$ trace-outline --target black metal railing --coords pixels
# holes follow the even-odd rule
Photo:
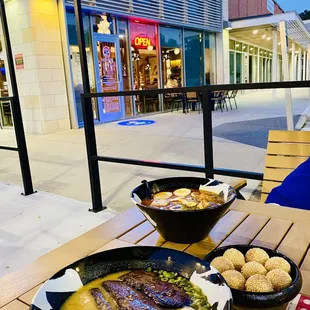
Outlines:
[[[132,91],[127,91],[103,93],[87,93],[81,94],[86,139],[86,143],[90,141],[96,144],[95,130],[94,125],[92,109],[91,98],[97,98],[130,96],[157,95],[179,93],[196,92],[201,94],[203,126],[204,155],[205,165],[203,166],[165,162],[161,162],[142,160],[127,158],[107,157],[92,153],[88,153],[88,158],[91,163],[97,163],[97,165],[89,165],[93,170],[89,176],[99,175],[99,170],[98,161],[105,162],[152,167],[167,169],[179,170],[204,173],[207,178],[213,178],[214,174],[233,177],[258,180],[263,180],[263,174],[261,173],[221,168],[214,168],[213,157],[212,112],[211,103],[211,95],[212,91],[221,90],[238,90],[261,89],[303,88],[310,88],[310,81],[304,81],[302,82],[261,83],[251,84],[202,86],[168,89],[159,89]],[[95,200],[93,200],[93,211],[98,211],[103,207]],[[91,196],[101,196],[101,192]],[[97,149],[96,146],[92,149]],[[90,181],[95,183],[95,180]]]
[[[6,15],[5,10],[4,1],[0,1],[0,17],[4,36],[4,43],[7,55],[8,65],[8,70],[10,74],[11,80],[11,84],[13,96],[9,97],[0,98],[0,100],[10,101],[13,121],[16,139],[17,147],[4,146],[0,146],[0,150],[14,151],[18,152],[24,189],[24,195],[29,195],[34,193],[31,174],[30,168],[27,148],[21,110],[16,78],[14,62],[12,52],[10,39]]]
[[[82,13],[81,0],[74,0],[74,6],[77,29],[83,85],[84,92],[81,96],[87,154],[90,181],[92,198],[92,208],[90,211],[97,212],[103,210],[102,202],[99,171],[99,161],[105,162],[143,166],[205,173],[206,177],[213,178],[214,174],[250,179],[263,180],[263,174],[252,172],[236,170],[214,168],[213,157],[212,122],[211,99],[211,92],[218,90],[235,90],[268,89],[293,88],[310,87],[310,81],[296,82],[268,83],[243,84],[233,85],[218,85],[168,89],[158,89],[101,93],[91,93],[88,71],[86,50],[82,17]],[[204,156],[205,166],[199,166],[175,163],[159,162],[126,158],[122,158],[110,157],[98,155],[97,150],[95,131],[92,104],[92,98],[123,96],[154,95],[177,93],[185,93],[187,92],[196,92],[201,94],[202,107],[203,111]]]

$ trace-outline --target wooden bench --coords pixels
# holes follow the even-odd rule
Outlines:
[[[285,178],[302,163],[310,157],[310,132],[304,131],[270,131],[269,133],[267,151],[265,166],[263,186],[262,187],[262,191],[261,202],[265,202],[269,193],[270,193],[272,189],[280,185]]]

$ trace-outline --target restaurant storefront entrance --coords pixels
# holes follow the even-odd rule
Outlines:
[[[95,71],[96,85],[97,92],[114,92],[123,90],[123,83],[121,73],[121,60],[119,42],[119,37],[115,35],[97,34],[99,33],[93,35],[93,47]],[[99,114],[99,119],[103,122],[115,121],[123,118],[124,108],[123,97],[106,97],[102,98],[98,98],[97,107]]]
[[[216,83],[215,43],[215,34],[198,28],[196,30],[176,25],[172,26],[149,19],[144,19],[133,17],[123,17],[91,10],[85,11],[83,19],[84,23],[84,32],[89,76],[92,92],[106,92],[140,90],[148,90],[162,88],[172,88],[186,86],[196,86]],[[135,117],[144,114],[162,112],[171,110],[172,95],[168,93],[164,96],[153,95],[151,92],[143,96],[107,97],[92,100],[94,119],[95,123],[103,123]],[[70,77],[74,90],[71,110],[75,112],[71,117],[72,124],[77,123],[79,127],[83,127],[82,109],[80,95],[83,91],[75,20],[72,7],[68,6],[66,10],[66,21],[68,33],[70,57]]]

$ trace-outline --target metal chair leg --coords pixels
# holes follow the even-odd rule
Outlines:
[[[235,98],[234,98],[236,109],[238,109],[237,103]]]
[[[228,98],[230,105],[231,111],[232,109],[232,107],[231,100],[232,99]]]

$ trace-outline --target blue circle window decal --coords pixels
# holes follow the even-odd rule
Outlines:
[[[153,120],[126,120],[128,121],[123,121],[118,123],[118,125],[123,126],[140,126],[151,125],[155,123],[155,121]]]

